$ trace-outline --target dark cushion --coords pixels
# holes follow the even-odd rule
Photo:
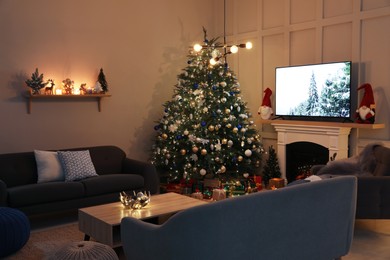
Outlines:
[[[84,197],[84,187],[82,183],[78,182],[51,182],[49,183],[40,183],[14,187],[8,189],[8,202],[10,207],[21,207],[29,205],[40,204],[50,202],[60,201]]]
[[[122,173],[123,167],[123,160],[127,157],[124,151],[118,147],[114,146],[99,146],[97,147],[92,147],[88,148],[91,157],[97,173],[99,175],[118,173]]]
[[[389,148],[382,146],[376,146],[374,150],[374,154],[377,162],[376,167],[373,173],[373,175],[378,176],[390,176],[390,148]]]
[[[0,157],[0,179],[6,184],[8,188],[20,185],[32,184],[37,182],[37,167],[35,157],[33,152],[27,152],[23,153],[1,154]]]
[[[79,181],[84,184],[85,188],[85,196],[92,196],[109,193],[118,192],[118,199],[119,197],[119,192],[126,190],[136,190],[144,188],[144,179],[142,176],[135,174],[109,174],[105,175],[101,175],[97,177],[92,177]]]

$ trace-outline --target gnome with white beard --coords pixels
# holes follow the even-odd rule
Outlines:
[[[268,88],[264,90],[264,95],[262,103],[259,109],[258,108],[258,113],[264,121],[265,120],[270,119],[271,116],[273,116],[273,110],[271,104],[271,100],[270,98],[272,94],[272,90],[269,88]]]
[[[369,83],[365,83],[358,88],[358,90],[364,89],[365,91],[359,107],[356,112],[357,122],[358,123],[373,124],[375,121],[375,104],[373,92],[372,87]]]

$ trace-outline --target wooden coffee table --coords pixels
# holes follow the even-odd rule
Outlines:
[[[121,219],[125,217],[131,217],[142,220],[146,220],[151,218],[160,217],[173,214],[192,207],[208,203],[208,202],[196,199],[175,193],[165,193],[151,196],[151,202],[143,208],[138,210],[125,209],[121,202],[112,203],[89,207],[78,209],[78,218],[79,230],[84,233],[87,237],[91,237],[97,241],[113,247],[113,248],[121,246],[121,240],[120,229]]]

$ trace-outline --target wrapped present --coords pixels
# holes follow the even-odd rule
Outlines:
[[[182,191],[182,185],[178,183],[168,183],[166,186],[166,191],[169,192],[181,193]]]
[[[269,180],[269,187],[272,189],[276,189],[281,188],[285,186],[285,180],[282,178],[273,178]]]
[[[218,201],[226,198],[226,191],[223,189],[213,189],[212,198],[213,200]]]
[[[216,188],[220,188],[221,186],[221,181],[218,179],[204,179],[204,182],[203,180],[204,187]]]

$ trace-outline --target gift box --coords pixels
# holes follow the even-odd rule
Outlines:
[[[213,189],[212,198],[213,200],[218,201],[226,198],[226,191],[223,189]]]
[[[282,178],[273,178],[269,180],[269,188],[273,189],[276,188],[276,189],[281,188],[285,186],[285,180]]]
[[[204,182],[203,180],[204,187],[216,188],[220,188],[221,187],[221,183],[219,179],[204,179]]]
[[[166,192],[172,192],[179,193],[179,195],[182,191],[182,185],[178,183],[170,183],[166,185]]]

